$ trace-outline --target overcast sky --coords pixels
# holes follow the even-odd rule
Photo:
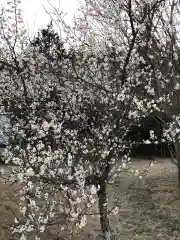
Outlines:
[[[21,7],[23,11],[23,18],[26,25],[26,27],[28,23],[28,25],[30,36],[34,33],[36,33],[38,29],[42,26],[47,26],[47,25],[50,21],[50,19],[44,9],[43,6],[44,5],[46,9],[50,9],[49,5],[47,0],[21,0],[22,4],[21,3]],[[77,12],[78,5],[79,7],[78,0],[49,0],[52,4],[61,10],[68,13],[67,14],[66,21],[71,24],[73,15]],[[9,0],[0,0],[1,5]]]

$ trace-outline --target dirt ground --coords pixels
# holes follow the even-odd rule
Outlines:
[[[116,186],[109,185],[108,189],[109,197],[109,209],[113,205],[116,200],[120,211],[115,215],[110,216],[110,220],[111,226],[118,240],[180,240],[180,192],[177,185],[177,173],[176,166],[167,159],[156,159],[155,165],[151,167],[147,175],[141,180],[136,176],[131,173],[123,172],[115,185]],[[13,199],[8,198],[9,195],[14,196],[11,188],[0,184],[0,240],[8,240],[10,235],[9,231],[6,228],[7,224],[14,218],[13,213],[9,210],[8,205],[16,209]],[[89,217],[87,226],[79,235],[74,238],[74,240],[101,239],[91,237],[96,236],[100,233],[100,228],[98,216],[95,217]],[[132,166],[134,170],[138,169],[145,170],[150,162],[147,160],[134,160]]]
[[[15,215],[16,214],[18,214],[19,207],[18,206],[18,202],[15,196],[17,194],[14,194],[18,191],[19,187],[18,185],[12,185],[14,186],[8,185],[6,185],[2,183],[0,183],[0,240],[9,240],[14,239],[12,236],[11,232],[9,229],[9,228],[14,221]]]
[[[168,159],[156,159],[155,165],[151,167],[146,177],[141,180],[138,177],[128,173],[124,173],[123,172],[115,187],[109,186],[109,206],[111,207],[114,202],[118,198],[117,206],[119,207],[119,211],[117,215],[110,216],[110,220],[111,226],[118,240],[180,240],[180,194],[177,183],[177,170],[175,165]],[[141,169],[142,171],[147,168],[149,164],[149,160],[135,160],[132,165],[133,169]],[[91,222],[92,226],[90,227],[95,229],[92,234],[96,235],[99,230],[97,226],[97,220],[93,219]],[[89,224],[88,228],[90,228]]]

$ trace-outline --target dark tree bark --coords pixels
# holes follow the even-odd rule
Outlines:
[[[100,188],[97,194],[98,194],[98,200],[100,215],[100,220],[102,232],[103,232],[104,240],[115,240],[114,235],[113,237],[112,231],[110,227],[108,216],[107,201],[106,184],[105,180],[100,183]]]
[[[180,190],[180,142],[178,141],[176,142],[175,142],[174,146],[175,144],[176,157],[177,161],[178,175],[178,186]]]

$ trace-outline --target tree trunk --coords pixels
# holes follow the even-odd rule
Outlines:
[[[180,190],[180,141],[179,143],[178,141],[174,143],[175,147],[176,155],[177,162],[178,174],[178,186]]]
[[[104,240],[115,240],[113,236],[112,231],[109,224],[107,202],[106,185],[105,181],[100,184],[100,188],[97,194],[98,194],[98,200],[100,215],[100,219],[101,227],[103,234]]]

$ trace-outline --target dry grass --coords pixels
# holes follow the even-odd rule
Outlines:
[[[177,181],[176,167],[167,159],[161,160],[159,159],[153,168],[152,167],[148,174],[142,181],[138,181],[137,177],[128,174],[123,174],[119,184],[116,186],[116,190],[111,193],[115,192],[120,194],[120,200],[118,203],[120,211],[116,218],[117,224],[115,231],[121,240],[125,240],[132,239],[136,240],[141,239],[145,240],[168,239],[166,240],[180,239],[179,234],[180,236],[180,198]],[[148,165],[148,161],[138,161],[133,164],[136,169],[144,168]],[[115,223],[114,218],[112,220],[113,226]]]
[[[172,240],[180,240],[180,195],[177,184],[177,171],[175,165],[171,163],[168,159],[157,159],[157,163],[153,166],[146,177],[141,181],[136,177],[128,173],[123,173],[115,187],[109,186],[109,206],[110,208],[118,197],[119,199],[117,204],[120,210],[116,216],[110,216],[111,225],[118,240]],[[93,218],[85,230],[84,239],[87,239],[87,233],[91,228],[92,235],[96,235],[97,232],[100,232],[99,219],[95,219]],[[149,162],[146,160],[137,160],[133,162],[133,168],[143,170],[147,167]]]
[[[157,163],[151,169],[148,174],[143,180],[139,181],[138,178],[128,173],[122,173],[122,175],[116,184],[116,186],[109,186],[109,208],[113,205],[114,201],[119,197],[117,204],[120,209],[119,213],[115,216],[110,216],[111,225],[118,238],[116,239],[127,240],[176,240],[180,239],[180,196],[177,184],[177,178],[176,168],[168,159],[160,160],[157,159]],[[0,240],[8,240],[8,236],[12,234],[4,227],[11,223],[14,218],[13,214],[7,207],[9,206],[17,211],[16,204],[13,202],[14,196],[12,189],[7,185],[0,184],[0,190],[1,194],[0,199]],[[94,235],[98,235],[100,232],[99,217],[88,217],[88,224],[85,229],[82,230],[79,235],[74,236],[74,240],[78,240],[82,239],[87,240],[89,234]],[[138,160],[133,163],[133,169],[145,169],[148,165],[148,161]]]
[[[16,198],[15,193],[18,191],[19,187],[20,186],[16,185],[11,186],[7,184],[0,183],[0,240],[5,240],[12,239],[12,235],[10,230],[9,229],[13,222],[16,214],[17,217],[19,211],[18,210],[18,201]]]

